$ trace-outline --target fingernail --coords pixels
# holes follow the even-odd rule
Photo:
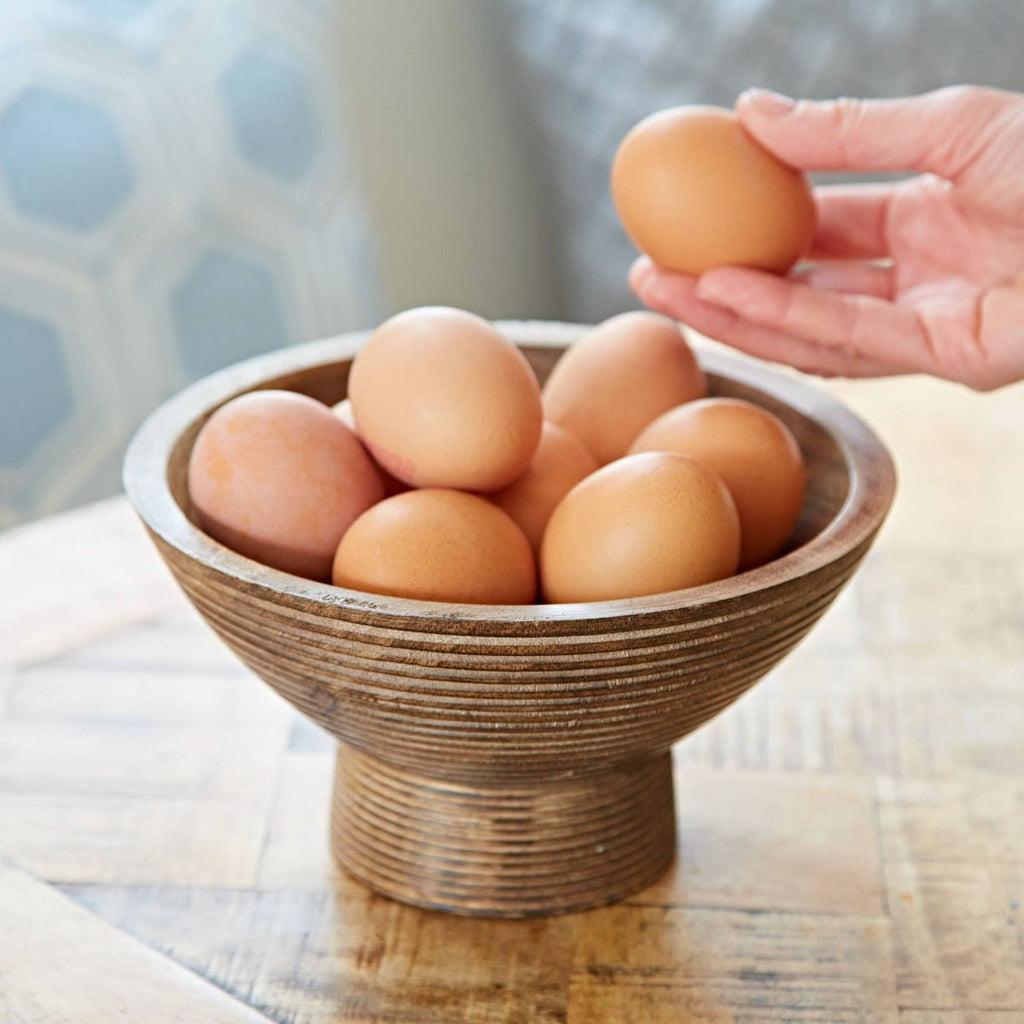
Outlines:
[[[664,287],[655,275],[650,275],[634,289],[635,293],[644,304],[652,308],[658,309],[663,307],[666,303],[666,292]]]
[[[743,105],[751,107],[758,113],[770,117],[778,117],[786,115],[793,111],[796,105],[796,101],[790,97],[774,91],[760,88],[753,88],[745,91],[739,98],[737,105]]]
[[[630,272],[629,282],[633,291],[644,304],[653,308],[658,308],[664,302],[664,287],[649,260],[641,259],[636,262]]]
[[[644,256],[640,256],[634,262],[630,268],[628,278],[631,288],[639,295],[647,287],[654,269],[650,259]]]

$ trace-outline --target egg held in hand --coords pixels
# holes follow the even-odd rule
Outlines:
[[[380,502],[357,519],[343,536],[334,559],[332,579],[335,585],[369,593],[424,600],[481,604],[529,604],[536,597],[536,564],[532,548],[519,526],[503,511],[482,497],[454,490],[429,488],[408,491]]]
[[[488,496],[489,500],[508,513],[523,531],[536,551],[539,547],[548,521],[556,507],[572,487],[598,468],[596,460],[587,447],[572,434],[556,424],[545,422],[538,448],[526,472],[507,487]]]
[[[597,601],[638,597],[700,585],[728,577],[737,570],[740,550],[740,527],[735,505],[724,483],[710,468],[676,453],[634,454],[605,466],[573,488],[551,516],[540,550],[541,589],[547,601],[558,603]]]
[[[770,412],[750,402],[728,398],[709,398],[678,407],[664,414],[641,433],[632,446],[632,452],[672,451],[689,457],[709,466],[721,477],[735,501],[742,532],[740,569],[753,568],[774,558],[784,546],[799,518],[804,498],[806,475],[802,454],[796,440],[785,424]]]
[[[645,118],[627,134],[616,153],[611,174],[612,194],[623,226],[633,242],[661,268],[697,276],[714,267],[736,264],[784,274],[809,251],[816,225],[815,203],[805,175],[779,160],[744,129],[734,112],[709,106],[669,108]]]
[[[357,517],[385,495],[381,479],[358,439],[326,406],[306,396],[286,391],[267,390],[245,393],[222,406],[211,415],[195,439],[188,466],[188,491],[202,530],[233,550],[271,567],[316,580],[329,581],[333,555],[344,532]]]
[[[359,433],[376,461],[395,477],[415,487],[437,487],[489,492],[510,484],[526,470],[536,450],[541,435],[542,415],[539,384],[523,354],[487,321],[464,311],[442,307],[411,309],[388,320],[373,333],[355,359],[349,376],[348,392]]]
[[[580,439],[602,465],[624,456],[640,431],[663,412],[687,401],[707,395],[706,379],[678,324],[662,316],[647,312],[629,312],[608,319],[579,338],[557,362],[542,390],[545,416]]]

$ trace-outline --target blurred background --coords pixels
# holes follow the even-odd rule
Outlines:
[[[537,317],[592,321],[634,306],[624,278],[633,253],[611,208],[606,179],[617,142],[637,119],[658,108],[688,101],[730,105],[742,89],[757,84],[804,97],[901,95],[963,80],[1023,90],[1024,5],[1018,0],[575,0],[0,0],[0,528],[115,493],[126,439],[151,407],[190,380],[255,353],[375,323],[400,308],[429,303],[455,304],[490,317]]]

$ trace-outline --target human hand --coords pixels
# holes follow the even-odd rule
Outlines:
[[[924,372],[988,391],[1024,377],[1024,95],[973,86],[955,86],[911,98],[875,101],[848,99],[826,102],[794,101],[757,89],[741,95],[736,108],[744,128],[783,161],[805,170],[918,171],[920,175],[900,182],[817,188],[818,226],[809,259],[817,262],[782,277],[743,267],[715,268],[697,278],[659,270],[646,256],[636,260],[630,273],[631,288],[649,306],[749,354],[824,376],[872,376]]]

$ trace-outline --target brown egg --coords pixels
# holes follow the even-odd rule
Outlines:
[[[329,581],[333,555],[344,532],[359,515],[384,496],[380,477],[357,438],[323,404],[305,396],[287,391],[265,390],[244,394],[220,407],[202,427],[193,446],[188,467],[188,491],[202,528],[220,542],[240,553],[272,567],[317,580]]]
[[[490,500],[508,513],[524,532],[535,550],[539,548],[547,522],[556,507],[572,487],[598,468],[595,458],[581,441],[558,425],[545,421],[539,446],[530,465],[524,474],[507,487],[488,496]]]
[[[799,446],[789,429],[773,414],[754,404],[737,399],[711,398],[672,409],[646,428],[633,444],[633,452],[668,451],[680,453],[707,465],[719,474],[732,494],[740,519],[742,538],[740,569],[749,569],[768,561],[778,553],[794,529],[802,508],[805,486],[805,468]]]
[[[636,597],[690,587],[725,578],[735,572],[739,561],[740,531],[735,505],[720,477],[704,465],[674,453],[651,453],[629,456],[603,467],[572,489],[550,518],[540,552],[541,587],[549,602],[582,602]]]
[[[543,389],[544,415],[579,438],[603,465],[623,456],[641,430],[664,411],[707,394],[706,378],[677,323],[650,312],[631,312],[610,318],[581,337],[556,364]]]
[[[408,310],[386,321],[374,332],[352,365],[348,388],[359,433],[378,463],[397,478],[417,487],[447,487],[491,492],[509,484],[527,469],[540,439],[542,416],[538,382],[524,356],[487,321],[463,311],[441,307]]]
[[[380,502],[357,519],[342,538],[334,560],[332,579],[335,585],[377,594],[436,601],[488,604],[527,604],[536,597],[536,564],[529,542],[514,521],[503,511],[481,497],[447,489],[410,490]]]
[[[370,457],[374,464],[383,483],[385,496],[390,496],[409,490],[409,485],[399,480],[372,459],[372,454]],[[333,413],[359,438],[359,435],[349,399],[344,399],[331,407]]]
[[[815,205],[805,175],[780,161],[746,132],[732,111],[710,107],[676,107],[656,113],[637,124],[622,141],[612,166],[611,191],[623,225],[633,242],[662,268],[697,275],[720,265],[737,264],[783,273],[808,252],[815,230]]]

